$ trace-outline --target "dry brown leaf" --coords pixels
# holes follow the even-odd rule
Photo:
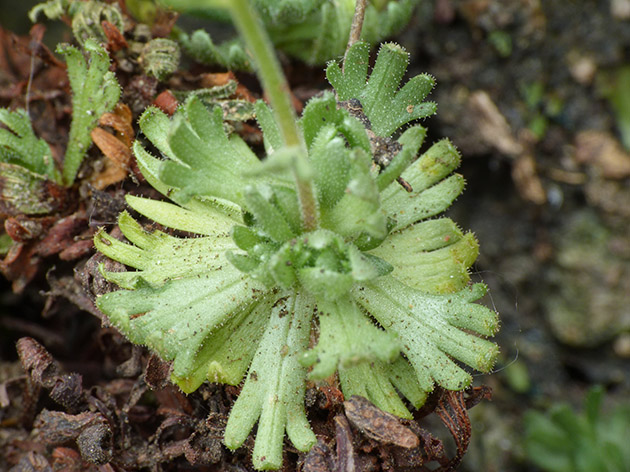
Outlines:
[[[630,176],[630,154],[623,149],[617,139],[608,133],[594,130],[580,132],[576,137],[576,151],[575,158],[578,163],[591,165],[599,170],[604,178],[611,179],[623,179]]]
[[[536,169],[536,162],[531,154],[526,153],[517,157],[513,164],[512,171],[512,177],[517,188],[522,198],[540,205],[545,203],[547,199],[546,194]]]
[[[113,112],[103,114],[99,120],[100,126],[108,126],[115,130],[116,136],[99,127],[95,128],[91,133],[91,137],[94,143],[108,159],[105,162],[104,170],[92,176],[91,183],[95,189],[102,190],[112,184],[117,183],[125,179],[129,170],[132,158],[131,147],[134,134],[131,123],[132,113],[128,106],[123,104],[117,104]]]
[[[359,396],[353,396],[344,403],[345,412],[350,422],[367,436],[380,442],[386,444],[392,444],[406,448],[414,448],[419,446],[419,439],[410,429],[400,423],[400,419],[393,415],[383,411],[374,405],[368,400]]]

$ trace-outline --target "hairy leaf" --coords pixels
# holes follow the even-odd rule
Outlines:
[[[209,34],[203,30],[196,30],[190,35],[182,31],[177,30],[177,38],[186,53],[199,63],[210,65],[219,65],[223,66],[229,70],[238,70],[251,71],[252,67],[251,62],[242,43],[237,39],[225,41],[218,45],[213,42]]]
[[[120,97],[120,89],[113,73],[109,71],[109,58],[106,50],[92,39],[87,39],[84,44],[84,48],[90,57],[89,67],[82,53],[76,48],[66,44],[60,44],[57,48],[57,52],[65,56],[68,67],[68,74],[73,95],[72,104],[73,110],[71,127],[63,167],[63,182],[67,186],[72,184],[82,161],[91,143],[90,133],[96,126],[101,115],[112,110]]]
[[[399,84],[407,68],[408,55],[402,47],[394,43],[386,43],[381,46],[374,68],[368,78],[369,48],[366,43],[358,42],[351,47],[346,59],[344,72],[334,60],[329,64],[326,71],[327,77],[337,92],[340,100],[358,99],[374,133],[380,136],[390,136],[398,129],[408,122],[434,114],[436,109],[435,102],[422,102],[434,86],[434,78],[424,73],[409,80],[399,91]]]
[[[305,376],[307,371],[298,361],[299,355],[307,348],[310,334],[310,321],[315,307],[309,298],[293,293],[278,300],[271,311],[271,317],[262,338],[240,395],[232,409],[225,433],[225,445],[231,449],[236,449],[243,443],[258,419],[257,438],[253,454],[254,467],[261,470],[279,468],[282,464],[282,443],[285,429],[291,441],[298,450],[307,451],[318,441],[310,427],[304,408]]]
[[[253,461],[257,469],[274,469],[282,465],[282,444],[285,432],[297,450],[306,451],[317,441],[307,422],[303,402],[306,375],[319,380],[337,372],[344,396],[362,395],[384,410],[406,418],[412,416],[400,395],[419,408],[436,383],[447,389],[462,390],[472,379],[460,363],[482,371],[491,369],[498,347],[484,338],[497,331],[497,313],[475,303],[486,291],[481,284],[469,286],[468,270],[478,254],[477,240],[446,218],[430,219],[445,210],[464,188],[463,177],[451,173],[459,164],[459,154],[449,141],[440,141],[416,158],[427,132],[421,125],[412,126],[394,138],[389,135],[433,108],[421,102],[433,84],[427,77],[410,80],[399,92],[398,87],[406,66],[406,53],[398,46],[384,45],[368,81],[367,47],[360,43],[352,49],[344,75],[334,64],[328,74],[338,94],[326,93],[309,101],[298,123],[306,149],[285,146],[272,110],[260,101],[256,106],[257,119],[262,130],[267,158],[263,164],[240,138],[226,134],[221,109],[211,110],[193,93],[171,119],[153,107],[140,117],[140,129],[164,159],[151,155],[139,141],[133,145],[138,164],[149,183],[175,204],[128,196],[129,206],[167,227],[199,235],[187,238],[145,228],[124,212],[118,224],[128,243],[99,231],[95,239],[98,250],[136,270],[104,273],[106,277],[124,289],[101,296],[96,303],[133,342],[145,344],[175,363],[172,379],[188,393],[207,380],[237,384],[248,371],[243,389],[231,412],[225,433],[225,443],[231,450],[241,446],[258,421]],[[313,186],[318,218],[316,228],[304,229],[300,182]],[[296,152],[308,153],[302,170],[295,169]]]
[[[32,128],[30,119],[25,110],[10,111],[4,108],[0,108],[0,123],[4,124],[8,129],[0,128],[0,162],[22,166],[29,171],[61,184],[61,176],[55,165],[49,145],[42,139],[36,137]]]
[[[448,295],[431,295],[404,285],[392,276],[387,276],[353,290],[356,301],[382,325],[386,330],[396,334],[399,339],[405,354],[414,368],[422,389],[431,390],[434,382],[447,389],[460,390],[468,386],[472,380],[471,376],[453,361],[452,357],[485,373],[491,369],[498,353],[497,346],[482,338],[461,330],[465,329],[486,336],[493,335],[498,329],[497,314],[484,306],[472,303],[485,294],[485,286],[477,284],[470,288]]]

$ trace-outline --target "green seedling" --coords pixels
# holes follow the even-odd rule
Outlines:
[[[373,71],[368,70],[369,45],[360,41],[350,48],[343,69],[333,61],[326,73],[335,90],[309,101],[299,120],[291,108],[285,80],[261,24],[245,0],[229,2],[235,23],[248,47],[272,107],[259,101],[255,114],[264,136],[265,158],[261,161],[238,135],[226,133],[221,108],[208,108],[199,96],[191,94],[171,119],[155,107],[147,109],[138,122],[145,139],[133,144],[137,162],[147,181],[172,202],[127,196],[127,204],[139,214],[171,229],[191,233],[193,238],[145,228],[126,211],[117,222],[127,241],[121,241],[101,230],[94,239],[99,252],[130,267],[124,272],[101,272],[121,289],[98,297],[97,305],[132,342],[145,345],[172,363],[172,380],[186,392],[192,392],[205,381],[244,385],[230,413],[223,440],[230,450],[240,447],[258,422],[253,458],[256,469],[279,469],[285,432],[296,449],[307,452],[316,442],[303,404],[307,378],[318,382],[337,372],[344,396],[360,395],[399,417],[412,418],[400,394],[418,408],[435,385],[458,391],[470,385],[472,377],[462,364],[484,372],[491,370],[499,348],[484,338],[498,331],[497,313],[475,302],[487,291],[483,284],[470,285],[468,271],[479,251],[474,235],[462,232],[450,219],[439,216],[463,190],[465,180],[453,172],[461,160],[452,143],[444,139],[420,152],[427,131],[420,124],[407,124],[435,113],[435,105],[424,101],[434,84],[430,75],[417,76],[399,88],[409,60],[404,48],[392,43],[381,45]],[[145,145],[148,140],[162,157],[153,156]]]

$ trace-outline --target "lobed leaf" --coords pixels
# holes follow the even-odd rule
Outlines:
[[[472,233],[463,234],[450,219],[442,218],[418,223],[398,232],[391,234],[379,247],[369,252],[391,263],[394,268],[392,275],[408,286],[430,293],[449,293],[463,289],[469,281],[468,270],[478,256],[478,243]]]
[[[366,398],[383,410],[409,420],[413,417],[401,399],[395,387],[396,378],[392,374],[391,365],[377,360],[369,363],[365,362],[352,366],[339,368],[339,380],[345,397],[356,395]],[[426,397],[419,388],[419,384],[417,383],[412,388],[417,397]]]
[[[15,164],[23,167],[30,172],[49,179],[57,183],[61,183],[61,177],[55,165],[49,145],[42,139],[36,137],[32,128],[30,119],[25,110],[19,109],[13,112],[5,108],[0,108],[0,123],[4,124],[8,129],[0,128],[0,163]]]
[[[186,53],[199,63],[210,65],[220,65],[229,70],[237,70],[252,71],[252,66],[251,61],[241,41],[236,39],[225,41],[218,45],[215,44],[209,34],[203,30],[196,30],[190,35],[182,31],[177,30],[175,35]]]
[[[120,97],[120,89],[113,73],[109,71],[109,57],[105,49],[92,39],[87,39],[84,44],[84,48],[90,57],[89,67],[81,52],[75,47],[65,44],[60,44],[57,48],[57,52],[65,56],[68,68],[68,74],[73,95],[72,102],[73,112],[68,142],[63,167],[63,181],[66,186],[70,186],[73,182],[83,159],[91,143],[90,133],[96,126],[101,115],[112,110]]]
[[[400,349],[395,339],[390,335],[376,327],[373,322],[364,315],[352,300],[344,298],[333,301],[321,300],[318,304],[319,334],[317,346],[305,353],[300,360],[302,364],[308,367],[314,366],[308,377],[315,379],[324,379],[339,370],[367,362],[368,363],[379,360],[387,364],[397,358]]]
[[[195,372],[204,367],[196,362],[197,357],[216,330],[232,317],[250,307],[264,296],[264,287],[224,261],[222,268],[198,269],[194,274],[181,274],[158,286],[150,286],[139,276],[133,290],[121,290],[100,296],[97,300],[97,305],[108,317],[110,321],[134,343],[145,345],[157,352],[166,360],[173,360],[173,374],[176,379],[196,378]],[[115,278],[117,273],[104,272],[105,277],[123,286],[126,282]],[[160,261],[152,260],[153,266],[159,266]],[[150,276],[152,267],[144,271]],[[185,382],[182,387],[189,388],[189,383]],[[115,256],[122,256],[119,250]]]
[[[239,448],[247,438],[257,420],[258,425],[253,455],[254,467],[260,470],[277,469],[282,465],[282,448],[285,429],[293,445],[300,451],[307,451],[318,441],[309,426],[304,407],[305,380],[306,370],[298,361],[299,356],[309,345],[311,319],[315,306],[309,298],[292,292],[279,298],[271,311],[271,317],[253,360],[243,388],[231,411],[225,432],[224,441],[226,446],[231,449]]]
[[[145,231],[128,213],[124,212],[119,217],[118,224],[123,234],[133,245],[126,244],[101,231],[95,237],[94,242],[99,251],[137,270],[133,271],[109,273],[107,278],[124,288],[133,289],[142,281],[153,286],[160,286],[168,280],[181,278],[185,276],[192,278],[211,272],[221,270],[223,265],[227,263],[223,255],[225,251],[234,248],[229,232],[218,233],[198,238],[177,238],[156,230],[152,232]]]
[[[382,208],[395,223],[391,231],[396,231],[404,228],[418,221],[432,217],[446,210],[463,190],[464,186],[464,179],[457,174],[447,177],[460,164],[460,157],[455,147],[447,140],[441,140],[419,157],[406,171],[402,173],[402,177],[412,186],[413,190],[410,194],[397,185],[390,185],[381,193],[382,203]]]
[[[480,284],[453,294],[436,295],[425,293],[404,285],[391,276],[386,276],[352,290],[358,304],[369,313],[389,332],[395,333],[403,347],[403,351],[414,368],[422,390],[431,391],[434,382],[449,390],[460,390],[471,384],[471,376],[453,361],[452,357],[482,372],[490,371],[498,352],[497,346],[486,340],[463,331],[468,330],[486,336],[494,334],[498,328],[497,314],[482,305],[471,303],[485,294],[485,287]]]
[[[399,85],[408,65],[408,55],[402,47],[394,43],[386,43],[381,45],[374,68],[368,79],[369,48],[365,43],[357,42],[351,48],[346,57],[343,71],[334,60],[327,67],[326,74],[329,81],[336,91],[340,100],[358,99],[366,116],[370,122],[372,131],[379,136],[390,136],[408,122],[434,114],[437,106],[431,102],[422,102],[436,83],[428,74],[420,74],[409,80],[399,91]]]
[[[171,121],[164,114],[156,109],[151,109],[144,113],[140,120],[141,129],[169,159],[161,163],[157,177],[163,184],[179,189],[179,201],[185,202],[194,196],[215,197],[242,205],[244,197],[243,190],[247,182],[242,174],[253,171],[260,166],[260,162],[253,152],[235,135],[228,137],[224,132],[222,111],[216,107],[212,112],[208,111],[198,98],[193,96],[186,103],[183,110],[179,111]]]

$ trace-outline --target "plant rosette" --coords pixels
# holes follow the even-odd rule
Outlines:
[[[256,106],[257,119],[264,135],[266,158],[261,161],[237,134],[226,135],[221,109],[210,110],[192,95],[171,119],[156,108],[148,108],[139,120],[143,135],[164,158],[153,157],[140,139],[133,145],[138,164],[149,183],[172,202],[127,196],[128,205],[141,215],[179,233],[146,229],[126,211],[117,222],[128,242],[121,241],[101,230],[94,239],[99,252],[136,270],[102,273],[122,289],[98,297],[97,305],[131,342],[145,345],[172,363],[172,379],[184,392],[192,392],[205,381],[244,385],[228,419],[224,441],[230,450],[240,447],[258,422],[253,458],[256,469],[279,469],[285,432],[297,450],[308,451],[316,442],[305,412],[304,399],[307,378],[317,383],[337,373],[344,396],[361,395],[384,410],[405,418],[412,418],[400,395],[419,408],[435,385],[461,391],[471,383],[471,375],[461,364],[487,373],[492,367],[499,348],[485,338],[498,331],[497,313],[475,302],[486,293],[484,284],[469,284],[469,269],[478,254],[478,243],[472,233],[464,233],[448,218],[438,217],[464,189],[464,178],[453,173],[461,158],[449,140],[439,141],[417,156],[427,131],[421,125],[408,123],[435,113],[435,104],[423,101],[435,83],[429,75],[418,75],[399,88],[409,57],[398,44],[382,44],[372,72],[368,74],[369,46],[360,42],[351,47],[343,71],[336,62],[329,63],[326,75],[335,89],[309,101],[297,123],[303,146],[287,146],[272,110],[261,101]],[[316,215],[307,226],[299,180],[314,190]]]

